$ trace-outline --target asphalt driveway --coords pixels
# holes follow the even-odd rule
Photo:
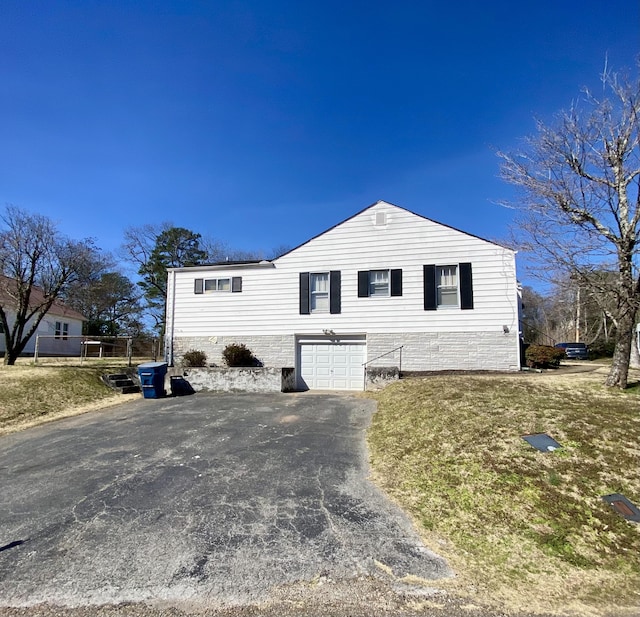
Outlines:
[[[194,602],[208,607],[264,601],[277,589],[287,584],[411,575],[429,580],[450,574],[444,562],[423,546],[405,516],[368,481],[364,433],[374,410],[374,401],[350,396],[295,394],[270,395],[202,393],[188,397],[139,401],[0,438],[0,606],[26,606],[45,601],[66,606],[143,601]]]

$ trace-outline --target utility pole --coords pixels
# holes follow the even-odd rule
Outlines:
[[[580,287],[578,284],[576,295],[576,310],[575,333],[575,342],[580,342]]]

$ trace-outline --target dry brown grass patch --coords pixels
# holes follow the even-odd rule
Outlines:
[[[378,483],[410,512],[432,549],[448,557],[459,577],[445,584],[477,601],[498,603],[509,608],[584,615],[631,614],[640,606],[640,528],[623,520],[600,497],[617,491],[640,504],[639,450],[640,428],[640,396],[637,388],[623,392],[606,389],[602,384],[607,368],[588,364],[589,372],[558,371],[550,374],[484,375],[452,375],[403,380],[374,395],[380,404],[369,433],[372,466]],[[522,440],[522,434],[547,432],[564,446],[553,453],[540,453]]]
[[[91,366],[77,367],[65,365],[55,366],[28,366],[23,363],[13,366],[0,366],[0,378],[2,385],[0,389],[0,435],[18,431],[49,421],[121,403],[128,399],[115,393],[102,382],[100,376],[105,372],[110,372],[106,366]]]

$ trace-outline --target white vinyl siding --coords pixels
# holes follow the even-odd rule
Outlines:
[[[321,334],[325,329],[341,333],[497,332],[502,334],[504,324],[513,332],[518,332],[518,307],[514,251],[415,215],[405,210],[381,202],[371,208],[338,225],[270,263],[241,266],[232,265],[173,270],[169,272],[169,281],[167,334],[177,337],[258,336],[282,336],[294,334]],[[458,309],[425,311],[424,304],[423,271],[425,264],[457,265],[464,262],[472,264],[473,280],[473,310]],[[340,311],[337,315],[326,311],[300,314],[300,273],[325,273],[338,270],[341,274]],[[402,296],[392,298],[358,297],[358,271],[388,271],[402,269]],[[194,278],[243,277],[243,294],[194,294]],[[383,212],[387,224],[375,226],[378,212]]]

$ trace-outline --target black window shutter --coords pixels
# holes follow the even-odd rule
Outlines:
[[[436,278],[436,265],[424,265],[423,268],[424,302],[424,310],[437,310]]]
[[[232,277],[232,292],[242,292],[242,277]]]
[[[460,292],[461,309],[474,309],[472,277],[472,263],[459,263],[459,270]]]
[[[203,292],[203,279],[194,279],[194,293],[197,294],[202,294]]]
[[[369,297],[369,271],[358,271],[358,297]]]
[[[402,269],[392,269],[390,272],[390,279],[391,277],[390,286],[390,296],[402,296]]]
[[[330,271],[330,314],[337,314],[341,313],[341,271]]]
[[[300,310],[300,314],[310,314],[309,297],[309,272],[301,272],[299,276],[300,278],[300,283],[299,287],[300,291],[299,298]]]

